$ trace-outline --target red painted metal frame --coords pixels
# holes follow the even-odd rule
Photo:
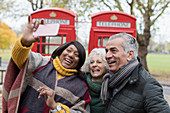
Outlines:
[[[92,24],[90,34],[89,42],[88,53],[90,53],[93,48],[98,48],[98,37],[105,35],[106,37],[110,37],[110,36],[118,33],[125,32],[130,34],[136,38],[136,17],[125,13],[124,12],[116,11],[105,11],[98,13],[94,14],[91,16],[92,22]],[[130,28],[116,27],[97,26],[97,22],[100,22],[98,21],[107,22],[118,22],[122,23],[120,22],[130,23]],[[111,19],[112,16],[114,16],[118,19]]]

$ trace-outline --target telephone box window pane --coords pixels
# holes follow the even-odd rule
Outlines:
[[[47,45],[41,45],[41,53],[44,54],[45,52],[45,46]],[[46,42],[46,38],[44,37],[42,37],[42,43],[45,43]]]
[[[45,54],[52,54],[54,50],[58,48],[60,46],[52,45],[46,45],[45,48]]]
[[[46,37],[46,42],[44,43],[50,43],[50,37]]]
[[[62,39],[61,35],[57,35],[56,37],[50,37],[50,43],[61,44],[61,37]]]
[[[46,42],[46,38],[44,37],[42,37],[42,42],[45,43]]]
[[[42,45],[41,48],[41,53],[44,54],[45,54],[45,49],[46,45]]]
[[[105,48],[108,41],[109,37],[103,37],[103,45]]]
[[[66,35],[63,35],[63,43],[66,43]]]
[[[40,42],[40,40],[36,41],[39,42]],[[39,39],[41,38],[39,37],[38,37]]]
[[[98,42],[98,46],[101,46],[101,37],[99,37]]]
[[[56,45],[57,44],[62,44],[62,36],[61,35],[57,35],[55,38]]]
[[[48,45],[41,45],[41,53],[45,54],[43,53],[45,53],[45,47]],[[37,48],[37,53],[40,53],[40,45],[38,43]]]
[[[37,51],[39,54],[40,50],[40,45],[37,45]]]
[[[61,44],[61,35],[57,35],[59,36],[51,37],[46,37],[45,43],[50,43],[57,44]]]

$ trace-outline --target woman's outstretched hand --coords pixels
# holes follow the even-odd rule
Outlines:
[[[54,99],[55,93],[56,92],[48,87],[44,86],[42,87],[41,87],[38,89],[36,90],[40,92],[39,96],[37,97],[40,98],[42,97],[40,96],[44,95],[45,96],[45,100],[48,107],[49,106],[51,109],[55,109],[57,105],[57,104]]]

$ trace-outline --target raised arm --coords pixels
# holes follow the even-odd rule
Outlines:
[[[38,37],[34,37],[33,34],[34,31],[36,31],[39,25],[39,22],[38,21],[32,22],[31,18],[30,17],[29,15],[28,22],[28,23],[25,30],[24,31],[23,36],[18,40],[16,42],[12,50],[12,58],[17,66],[18,66],[20,69],[28,57],[29,55],[30,49],[32,48],[34,41],[35,43],[38,39]]]

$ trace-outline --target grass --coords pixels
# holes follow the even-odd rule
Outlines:
[[[166,80],[170,81],[170,54],[148,54],[147,57],[147,63],[149,70],[152,75],[154,75],[155,78],[161,80]]]
[[[9,60],[11,56],[11,50],[10,49],[6,49],[4,50],[0,49],[0,54],[1,60],[5,61],[9,61]]]

